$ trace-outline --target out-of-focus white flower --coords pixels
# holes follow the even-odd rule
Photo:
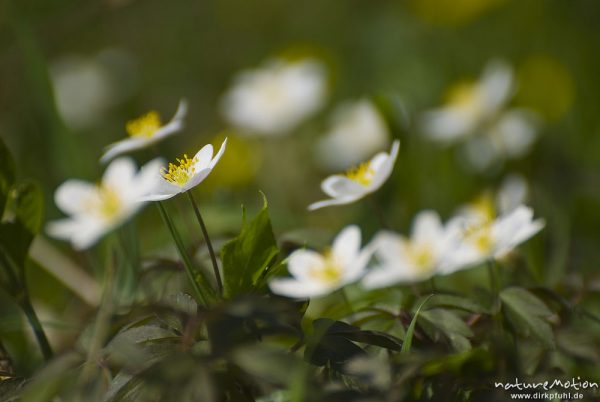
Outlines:
[[[106,49],[92,56],[69,55],[53,61],[50,67],[50,76],[53,86],[56,104],[59,112],[69,127],[77,130],[87,128],[95,124],[102,119],[109,108],[130,96],[135,86],[135,73],[134,62],[130,54],[119,49]]]
[[[135,164],[131,158],[121,158],[114,160],[107,168],[99,185],[75,179],[69,180],[60,185],[55,193],[55,204],[70,217],[65,219],[50,222],[47,227],[47,231],[51,236],[70,241],[76,249],[86,249],[96,243],[100,238],[126,221],[144,205],[138,201],[140,196],[147,193],[153,186],[155,173],[161,164],[161,160],[156,159],[148,163],[138,172]]]
[[[458,215],[447,224],[462,231],[460,245],[452,255],[461,261],[451,263],[439,271],[446,274],[481,263],[487,260],[502,258],[513,249],[539,232],[546,225],[542,219],[533,219],[533,210],[525,205],[520,205],[511,211],[496,218],[490,217],[482,219],[483,215]]]
[[[260,68],[241,72],[236,77],[233,87],[225,94],[222,104],[222,111],[227,120],[234,126],[249,134],[268,135],[282,135],[287,133],[320,108],[324,100],[326,89],[326,75],[324,66],[318,61],[309,59],[293,62],[277,59],[268,62]]]
[[[322,189],[331,199],[320,201],[309,205],[308,210],[315,210],[326,206],[348,204],[354,202],[379,189],[390,176],[399,151],[400,141],[394,140],[390,153],[382,152],[375,155],[370,161],[363,163],[357,167],[348,171],[344,174],[338,174],[327,177],[321,184]]]
[[[504,178],[496,195],[496,205],[501,214],[504,214],[510,212],[527,201],[528,193],[529,192],[527,183],[523,176],[516,174],[511,174]]]
[[[365,249],[361,250],[361,235],[360,230],[357,226],[351,225],[342,230],[334,240],[331,250],[322,254],[304,249],[295,251],[289,256],[288,269],[293,278],[277,278],[270,281],[269,286],[273,293],[294,298],[310,298],[325,295],[360,279],[363,274],[371,256],[370,252]]]
[[[213,157],[213,146],[210,144],[203,146],[192,159],[185,155],[181,159],[177,159],[177,164],[169,163],[168,168],[163,167],[159,175],[159,169],[155,170],[154,181],[154,186],[144,195],[140,197],[140,201],[162,201],[173,197],[178,194],[186,192],[199,184],[208,176],[222,156],[226,148],[227,138],[225,138],[217,154]]]
[[[490,126],[482,128],[482,134],[471,137],[465,144],[464,151],[472,167],[480,171],[484,170],[499,160],[506,158],[517,158],[527,153],[533,143],[537,137],[539,122],[537,117],[533,112],[522,109],[511,109],[500,114],[497,120],[490,122]]]
[[[457,246],[459,231],[451,230],[443,225],[437,213],[433,211],[423,211],[416,216],[413,222],[410,239],[392,232],[385,231],[378,233],[368,247],[373,249],[379,265],[369,271],[362,281],[363,285],[369,289],[386,287],[399,283],[407,283],[425,280],[436,274],[438,270],[451,263],[457,264],[457,259],[449,257]]]
[[[434,140],[446,143],[450,143],[475,132],[483,124],[497,113],[505,104],[511,94],[513,84],[511,68],[502,61],[493,61],[487,65],[479,81],[467,84],[463,83],[458,85],[450,92],[447,104],[443,107],[426,112],[422,115],[421,126],[424,134]]]
[[[179,103],[176,113],[170,121],[166,124],[162,125],[159,114],[155,111],[151,111],[136,119],[129,121],[126,125],[126,130],[129,136],[128,138],[114,143],[107,146],[103,155],[100,160],[104,163],[117,156],[131,151],[144,148],[157,142],[181,130],[184,125],[184,119],[187,113],[187,102],[182,99]]]
[[[389,145],[389,133],[386,123],[374,105],[367,99],[362,99],[357,101],[345,103],[339,106],[333,114],[331,128],[317,144],[317,156],[320,164],[327,168],[336,170],[345,169],[362,161],[378,150]]]

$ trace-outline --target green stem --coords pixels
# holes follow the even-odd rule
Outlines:
[[[52,358],[53,354],[51,347],[41,324],[37,315],[35,312],[28,296],[25,296],[20,303],[20,305],[24,312],[27,318],[29,323],[33,330],[37,341],[39,345],[44,358],[47,361]]]
[[[354,313],[354,311],[348,297],[346,293],[345,288],[340,288],[339,290],[339,294],[340,294],[344,302],[348,308],[351,315],[352,314]]]
[[[194,268],[185,248],[182,240],[164,206],[161,202],[157,202],[158,207],[162,218],[168,228],[183,261],[185,269],[192,286],[204,305],[208,304],[206,299],[196,281]]]
[[[193,196],[191,191],[187,190],[189,191],[186,192],[194,210],[197,219],[202,231],[212,262],[214,274],[215,276],[220,296],[223,295],[223,286],[220,274],[216,257],[206,226],[202,217],[198,206]]]
[[[494,313],[500,310],[499,288],[499,284],[498,277],[495,265],[494,259],[490,259],[487,263],[488,272],[489,276],[490,284],[490,289],[492,293],[492,312]]]

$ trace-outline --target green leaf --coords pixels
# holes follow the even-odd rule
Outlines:
[[[29,248],[35,236],[40,232],[43,221],[43,194],[38,184],[32,181],[27,181],[15,186],[8,201],[6,219],[0,225],[0,246],[11,258],[17,266],[23,267],[28,253]]]
[[[512,325],[517,333],[526,337],[532,336],[548,348],[554,348],[555,346],[553,331],[547,319],[553,314],[541,300],[525,289],[517,287],[510,287],[503,290],[500,294],[500,298],[502,302],[502,308],[508,320]]]
[[[473,336],[473,333],[469,327],[455,312],[438,308],[422,312],[420,318],[420,323],[429,336],[435,340],[440,332],[448,339],[454,350],[459,351],[469,350],[471,346],[468,338]]]
[[[261,278],[267,274],[270,266],[278,254],[278,249],[269,217],[267,201],[263,194],[264,204],[262,209],[250,222],[246,223],[245,215],[241,231],[238,236],[224,245],[221,252],[224,276],[224,290],[225,296],[230,298],[237,295],[252,292],[261,281]]]
[[[430,295],[424,300],[420,303],[406,332],[406,335],[401,350],[402,353],[409,353],[412,345],[412,341],[417,320],[420,313],[425,304],[435,295]]]
[[[10,189],[14,183],[15,177],[15,170],[14,161],[9,150],[1,138],[0,139],[0,221],[1,221],[6,204]]]
[[[447,294],[436,294],[429,302],[427,306],[427,310],[439,307],[447,307],[464,311],[479,314],[489,314],[489,310],[480,304],[470,299],[459,296]]]

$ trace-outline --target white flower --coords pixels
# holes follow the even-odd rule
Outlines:
[[[213,158],[213,146],[210,144],[203,146],[192,159],[185,155],[181,159],[177,159],[177,164],[169,163],[168,168],[163,167],[159,175],[159,168],[155,173],[155,184],[151,191],[140,198],[140,201],[162,201],[189,190],[201,183],[211,172],[225,151],[227,141],[227,137],[223,142],[217,154]]]
[[[359,279],[363,274],[371,256],[369,252],[361,249],[361,235],[360,230],[357,226],[351,225],[342,230],[334,240],[331,250],[322,254],[308,250],[297,250],[290,255],[288,263],[288,270],[294,278],[277,278],[270,281],[269,286],[272,292],[281,295],[294,298],[307,298],[321,296],[332,292]]]
[[[345,169],[362,161],[381,148],[389,146],[389,132],[385,121],[372,103],[365,98],[357,101],[345,103],[337,107],[332,117],[331,128],[317,144],[317,156],[321,164],[327,168],[336,170]],[[332,148],[336,152],[331,152]]]
[[[47,227],[47,231],[51,236],[70,241],[76,249],[84,249],[93,245],[104,235],[114,229],[127,220],[143,206],[138,200],[141,195],[146,193],[153,185],[155,171],[161,166],[161,161],[156,159],[148,163],[138,173],[132,158],[121,158],[114,160],[107,168],[99,185],[79,180],[68,180],[58,187],[55,193],[55,204],[70,217],[65,219],[50,222]]]
[[[478,82],[467,84],[463,83],[456,86],[450,93],[449,100],[446,106],[424,113],[421,123],[424,134],[433,139],[441,142],[450,143],[474,132],[488,119],[494,116],[504,105],[511,94],[513,86],[512,71],[504,62],[495,61],[488,64]]]
[[[187,113],[187,102],[182,99],[179,103],[176,113],[170,121],[166,124],[162,125],[159,114],[155,111],[151,111],[138,118],[127,123],[126,128],[129,138],[114,143],[107,146],[103,155],[100,160],[103,164],[118,155],[149,146],[181,130],[184,125],[184,119]]]
[[[322,105],[325,94],[325,70],[322,64],[315,60],[307,59],[302,61],[292,62],[281,60],[271,60],[259,69],[244,71],[237,75],[233,87],[225,94],[222,104],[222,111],[228,121],[233,125],[250,134],[277,135],[285,134],[297,126],[306,118],[318,110]]]
[[[466,268],[491,259],[498,259],[503,257],[513,249],[539,232],[546,225],[542,219],[533,219],[533,210],[525,205],[520,205],[511,211],[496,218],[480,219],[484,216],[480,214],[479,219],[473,219],[473,216],[465,215],[454,218],[449,224],[452,227],[460,229],[462,233],[460,246],[453,255],[460,259],[460,263],[449,264],[446,269],[442,269],[443,273],[450,273],[462,268]]]
[[[451,230],[443,225],[437,213],[433,211],[422,211],[415,218],[413,222],[410,239],[392,232],[384,231],[377,234],[368,247],[372,248],[379,264],[367,273],[362,282],[365,287],[370,289],[390,286],[399,283],[407,283],[425,280],[437,273],[438,269],[450,263],[449,255],[453,252],[457,244],[458,236],[457,230]]]
[[[465,143],[464,151],[472,167],[480,171],[484,170],[496,162],[506,158],[509,159],[521,157],[528,151],[537,137],[539,122],[537,117],[533,112],[522,109],[512,109],[501,113],[496,120],[492,121],[488,127],[483,127],[480,135],[474,136]]]
[[[382,152],[375,155],[370,161],[363,163],[357,167],[348,171],[344,174],[338,174],[327,177],[322,183],[321,187],[324,192],[332,198],[327,200],[320,201],[309,205],[308,210],[315,210],[326,206],[348,204],[354,202],[379,189],[390,176],[399,151],[400,144],[398,140],[394,140],[390,153]]]

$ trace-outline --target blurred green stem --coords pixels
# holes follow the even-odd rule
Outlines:
[[[382,210],[373,193],[367,197],[373,211],[377,217],[378,220],[380,225],[383,229],[387,229],[389,228]]]
[[[490,288],[492,295],[492,313],[498,312],[500,307],[499,291],[499,282],[497,273],[495,260],[492,258],[490,258],[487,263],[488,272],[489,276],[490,284]]]
[[[345,288],[340,288],[338,291],[338,292],[346,305],[348,307],[350,314],[354,314],[354,311],[348,297],[346,293]]]
[[[43,355],[44,359],[47,361],[51,359],[53,355],[53,353],[49,342],[37,315],[34,310],[28,295],[27,294],[19,304],[23,310],[27,318],[29,323],[33,330],[37,341],[39,345]]]
[[[196,281],[194,275],[194,270],[190,259],[185,248],[182,240],[164,206],[162,202],[157,202],[157,203],[161,216],[167,227],[175,243],[181,257],[183,261],[186,272],[194,290],[198,295],[204,305],[207,305],[207,301]]]
[[[223,295],[223,286],[220,274],[216,257],[206,226],[202,217],[198,206],[193,196],[192,192],[189,190],[186,192],[194,210],[197,219],[202,231],[208,250],[210,255],[217,284],[220,295]]]

